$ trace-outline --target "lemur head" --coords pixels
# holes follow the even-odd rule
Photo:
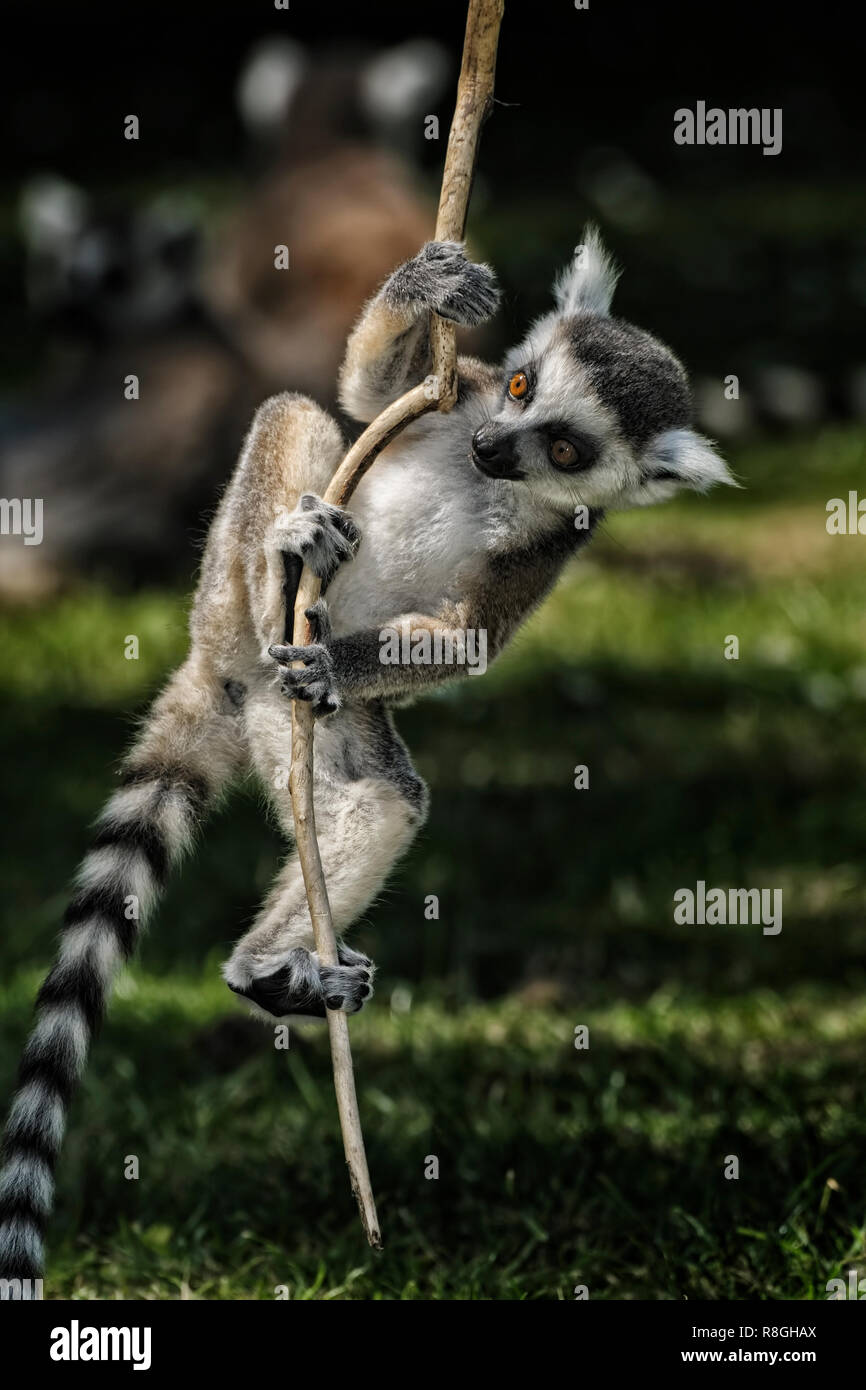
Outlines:
[[[594,230],[588,229],[584,242],[554,285],[557,309],[535,323],[524,341],[506,356],[500,398],[493,412],[473,437],[472,450],[474,465],[488,476],[526,483],[536,501],[570,513],[578,502],[597,509],[633,507],[665,500],[684,487],[702,491],[717,483],[733,483],[724,463],[707,441],[693,430],[691,393],[683,366],[668,348],[648,333],[608,314],[617,275]]]

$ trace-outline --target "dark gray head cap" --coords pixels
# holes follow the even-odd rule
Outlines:
[[[671,351],[652,335],[623,320],[588,313],[562,320],[562,328],[577,362],[584,368],[598,397],[618,418],[622,434],[634,448],[642,448],[652,437],[666,430],[691,426],[693,415],[691,394],[684,368]]]

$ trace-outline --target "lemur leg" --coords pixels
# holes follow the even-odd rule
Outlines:
[[[335,928],[339,932],[347,928],[378,894],[393,864],[405,852],[426,813],[427,794],[385,709],[375,705],[347,707],[316,726],[314,799],[318,839]],[[354,1013],[372,993],[373,962],[340,943],[339,967],[321,966],[317,959],[299,857],[293,852],[284,865],[254,925],[237,945],[222,973],[230,987],[273,1016],[305,1015],[324,1016],[326,1004]],[[285,830],[292,830],[290,794],[284,788],[290,742],[287,702],[279,693],[265,692],[247,710],[254,761]]]
[[[320,501],[346,449],[338,424],[313,402],[299,395],[284,394],[270,398],[257,411],[244,444],[240,460],[213,523],[203,559],[200,583],[190,622],[192,639],[218,663],[242,680],[253,669],[274,672],[268,646],[284,640],[287,605],[290,612],[294,594],[286,595],[287,559],[294,565],[296,579],[303,561],[327,584],[338,564],[352,557],[359,537],[347,514]]]
[[[352,557],[359,537],[349,516],[306,491],[335,470],[343,447],[336,424],[310,401],[285,395],[267,402],[257,414],[220,519],[230,534],[243,539],[243,565],[229,576],[229,583],[242,586],[256,652],[250,652],[242,714],[252,759],[286,832],[293,830],[288,782],[291,744],[291,705],[280,689],[281,673],[268,653],[271,643],[282,643],[294,596],[285,589],[296,561],[306,562],[326,585],[338,564]],[[422,817],[426,794],[385,711],[374,704],[353,706],[316,724],[314,794],[319,842],[336,929],[347,927],[379,891],[394,860],[404,851]],[[344,947],[339,967],[320,967],[316,957],[299,859],[291,855],[253,927],[240,942],[223,972],[228,984],[274,1015],[324,1012],[326,998],[351,1012],[369,995],[372,965]],[[323,700],[316,712],[334,709]],[[208,614],[208,632],[214,629],[213,615]]]

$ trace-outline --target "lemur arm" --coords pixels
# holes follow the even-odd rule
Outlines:
[[[346,412],[358,422],[367,423],[412,386],[424,379],[430,369],[429,314],[412,305],[400,307],[389,304],[386,298],[387,284],[367,305],[349,338],[339,377],[339,400]]]
[[[429,687],[486,668],[553,585],[567,558],[589,538],[590,530],[564,529],[530,549],[492,555],[482,577],[461,601],[443,606],[440,614],[402,613],[379,626],[335,637],[330,634],[326,605],[322,600],[310,614],[318,639],[309,647],[273,646],[269,654],[285,666],[283,691],[292,698],[311,700],[319,713],[328,713],[342,702],[411,697]],[[290,667],[292,662],[304,662],[303,667]]]
[[[424,688],[467,675],[473,670],[481,674],[503,646],[467,604],[460,604],[439,616],[415,612],[398,615],[380,628],[361,630],[332,639],[326,644],[332,661],[336,691],[342,699],[357,700],[407,696],[421,692]]]
[[[412,259],[397,269],[368,303],[349,338],[338,384],[341,404],[354,419],[366,424],[413,385],[422,381],[430,371],[429,319],[431,309],[460,324],[478,324],[494,312],[500,297],[491,268],[467,261],[461,245],[453,242],[430,242]]]

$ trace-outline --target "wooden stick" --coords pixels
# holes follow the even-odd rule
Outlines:
[[[492,106],[497,43],[505,0],[470,0],[455,112],[449,136],[435,234],[437,240],[463,240],[481,127]],[[344,506],[377,456],[406,425],[434,408],[448,412],[455,402],[457,385],[455,325],[431,314],[432,376],[386,408],[365,430],[349,450],[325,493],[325,501]],[[296,701],[292,705],[292,751],[290,779],[296,842],[306,889],[317,953],[323,965],[338,964],[336,939],[315,827],[313,766],[314,718],[310,704]],[[373,1248],[382,1248],[379,1224],[368,1171],[357,1103],[346,1013],[328,1009],[327,1014],[336,1093],[346,1161],[367,1239]],[[305,613],[319,598],[320,582],[306,567],[302,571],[294,607],[294,644],[307,645],[314,638]]]

